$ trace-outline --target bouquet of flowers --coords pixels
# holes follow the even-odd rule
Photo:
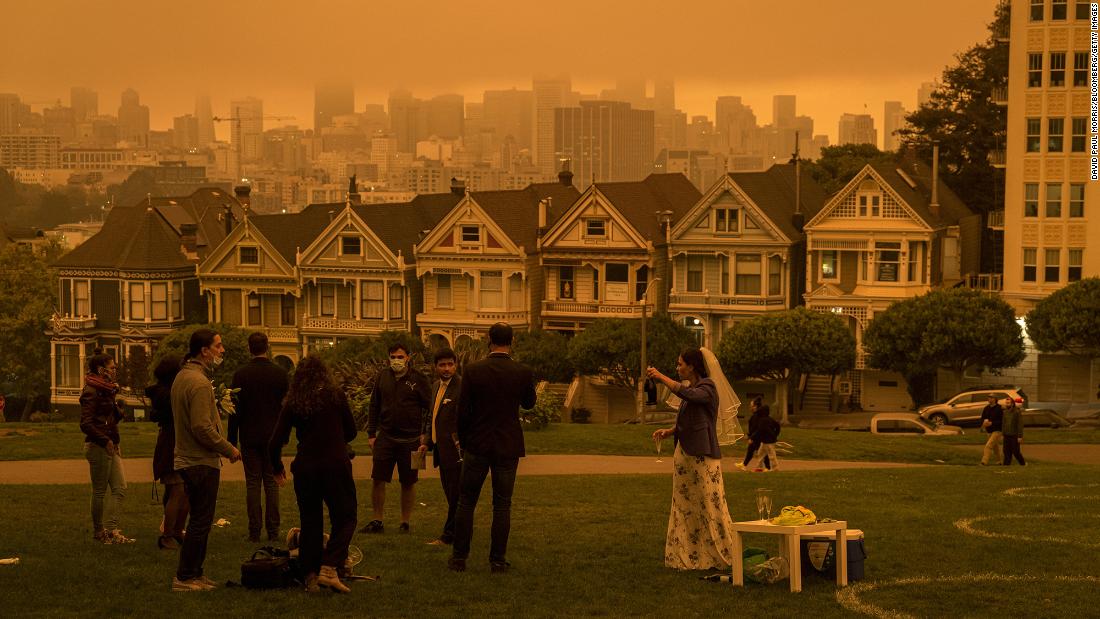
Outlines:
[[[235,414],[236,395],[240,390],[240,388],[229,388],[223,383],[215,387],[215,401],[220,414],[223,418]]]

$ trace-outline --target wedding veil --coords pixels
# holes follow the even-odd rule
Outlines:
[[[714,353],[705,347],[700,349],[704,359],[708,375],[715,384],[719,398],[717,428],[718,441],[720,445],[731,445],[744,436],[737,415],[741,401],[729,383]]]

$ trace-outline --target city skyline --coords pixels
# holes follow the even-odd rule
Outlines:
[[[917,15],[902,5],[883,5],[869,1],[821,3],[800,7],[800,19],[792,21],[778,7],[698,1],[678,4],[677,17],[657,2],[633,4],[629,14],[613,3],[585,8],[585,22],[576,21],[581,3],[566,0],[546,14],[516,15],[514,10],[496,11],[500,2],[464,3],[461,8],[425,3],[373,6],[363,16],[371,23],[409,24],[410,29],[375,29],[367,36],[295,38],[292,45],[271,33],[289,31],[295,13],[286,2],[246,3],[218,11],[219,20],[204,20],[206,2],[200,1],[187,11],[122,2],[112,11],[95,14],[77,24],[49,24],[56,37],[48,50],[31,58],[15,52],[34,46],[25,37],[39,29],[27,27],[0,42],[0,91],[19,93],[39,109],[59,98],[65,104],[71,86],[86,86],[100,93],[100,110],[111,110],[122,91],[133,87],[149,107],[153,129],[171,128],[173,118],[193,112],[195,93],[210,93],[214,115],[227,113],[230,100],[253,96],[265,101],[265,113],[296,117],[286,123],[311,128],[315,82],[346,78],[356,85],[356,111],[368,103],[384,103],[390,91],[403,88],[424,99],[447,93],[461,94],[467,102],[480,101],[484,90],[529,89],[534,76],[569,74],[575,91],[596,94],[631,74],[653,78],[673,76],[676,81],[676,106],[687,114],[712,116],[718,96],[741,96],[763,125],[771,122],[772,95],[797,94],[799,114],[815,118],[815,131],[837,139],[837,121],[843,113],[870,113],[881,128],[883,102],[896,99],[908,110],[916,109],[916,91],[922,83],[936,79],[955,54],[984,39],[994,0],[959,5],[937,0]],[[152,22],[169,32],[188,30],[193,40],[221,41],[218,45],[190,45],[183,54],[171,46],[152,45],[135,54],[133,36],[103,41],[95,35]],[[530,45],[571,27],[601,32],[594,49]],[[42,22],[58,8],[53,6],[12,6],[12,19],[33,25]],[[317,5],[315,12],[340,18],[360,15],[359,5],[334,0]],[[755,23],[788,23],[782,37],[773,29],[748,27]],[[679,25],[658,37],[658,27],[669,19],[680,19]],[[874,27],[904,18],[907,28]],[[224,41],[238,42],[233,54],[225,53]],[[65,41],[80,47],[80,54],[69,53]],[[228,127],[218,127],[219,139],[227,139]],[[946,21],[940,18],[948,8],[956,18]],[[239,21],[249,28],[225,26]]]

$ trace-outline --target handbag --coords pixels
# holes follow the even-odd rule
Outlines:
[[[241,583],[245,588],[254,589],[278,589],[292,587],[296,581],[288,551],[278,549],[268,546],[255,551],[252,556],[241,564]]]

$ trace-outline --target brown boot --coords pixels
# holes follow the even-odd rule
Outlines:
[[[310,573],[305,576],[305,591],[308,593],[317,593],[321,590],[318,584],[318,575],[314,573]]]
[[[334,567],[330,566],[322,566],[317,581],[318,585],[327,587],[338,593],[349,593],[350,589],[340,581],[338,576]]]

